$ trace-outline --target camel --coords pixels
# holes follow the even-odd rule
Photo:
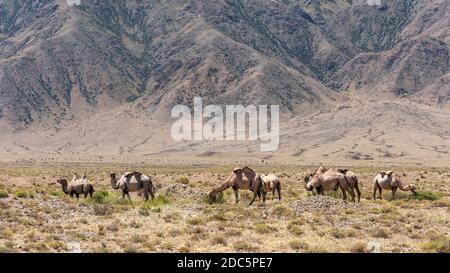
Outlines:
[[[122,200],[127,196],[131,200],[129,193],[132,192],[139,192],[142,190],[144,194],[144,199],[146,202],[149,198],[149,194],[153,201],[154,197],[154,193],[155,189],[151,180],[149,177],[138,172],[128,172],[124,173],[118,181],[115,173],[110,173],[111,182],[111,186],[115,189],[122,189]]]
[[[357,177],[355,173],[349,170],[345,169],[338,169],[338,171],[344,175],[346,175],[345,176],[350,187],[356,190],[357,195],[358,199],[358,202],[360,202],[361,192],[359,188],[359,182]]]
[[[62,178],[57,180],[57,183],[61,185],[64,193],[71,196],[73,198],[74,194],[78,200],[80,194],[84,194],[84,195],[86,199],[88,195],[92,198],[94,191],[95,191],[93,186],[88,180],[86,174],[84,174],[81,180],[75,172],[72,181],[68,184],[66,179]]]
[[[397,174],[394,174],[394,171],[391,170],[386,172],[381,172],[375,176],[374,181],[373,197],[376,201],[376,194],[379,190],[379,199],[382,200],[382,191],[383,189],[387,190],[391,190],[392,194],[392,200],[394,200],[397,189],[401,189],[403,191],[410,191],[414,194],[416,194],[416,187],[412,184],[405,187]]]
[[[226,181],[211,190],[208,195],[211,201],[215,199],[218,193],[222,192],[231,187],[233,190],[235,195],[236,205],[239,201],[238,192],[239,189],[248,190],[252,191],[254,195],[248,206],[252,205],[258,195],[259,197],[262,191],[262,184],[260,180],[255,180],[256,174],[252,169],[248,167],[243,168],[235,168],[232,173],[226,180]]]
[[[351,187],[344,174],[343,174],[337,170],[332,168],[328,170],[321,166],[320,166],[311,179],[309,179],[310,175],[305,177],[305,188],[307,191],[311,191],[314,189],[316,189],[320,195],[327,191],[337,191],[338,188],[341,188],[343,194],[343,198],[345,201],[347,197],[346,194],[347,191],[351,196],[353,201],[355,201],[355,193],[353,188]]]
[[[279,192],[278,193],[278,198],[280,202],[281,200],[281,183],[277,176],[273,174],[269,174],[268,176],[264,175],[258,176],[257,175],[256,180],[260,180],[260,183],[262,183],[262,190],[263,202],[265,202],[267,193],[272,191],[272,200],[274,200],[275,196],[275,191]]]

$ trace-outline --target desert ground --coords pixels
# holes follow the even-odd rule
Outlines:
[[[390,192],[384,191],[384,200],[372,200],[372,178],[384,167],[356,167],[350,168],[358,175],[362,191],[362,198],[360,204],[341,200],[340,192],[319,196],[305,190],[303,176],[318,166],[251,166],[259,173],[275,173],[282,181],[282,201],[273,200],[270,192],[266,204],[259,200],[249,207],[251,192],[240,190],[240,203],[235,205],[233,191],[229,189],[212,205],[206,197],[206,193],[230,174],[234,166],[186,165],[161,166],[106,164],[35,164],[1,163],[0,168],[0,252],[341,252],[450,252],[450,168],[396,168],[396,172],[402,176],[406,184],[413,183],[418,189],[419,194],[413,197],[410,192],[398,192],[396,200],[390,200]],[[109,170],[121,174],[128,170],[138,170],[151,176],[157,190],[155,200],[144,202],[141,196],[132,193],[132,201],[120,200],[120,192],[111,188],[109,177]],[[73,172],[86,173],[96,190],[92,199],[72,199],[63,193],[55,179],[62,177],[71,180]]]

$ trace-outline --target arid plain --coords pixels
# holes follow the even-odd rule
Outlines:
[[[240,190],[240,204],[234,204],[233,190],[229,189],[212,205],[205,195],[215,185],[227,178],[234,166],[189,165],[169,165],[163,166],[104,164],[17,164],[3,163],[0,168],[2,173],[0,180],[0,252],[374,252],[450,252],[450,168],[395,168],[405,182],[417,185],[419,195],[413,196],[408,192],[398,192],[396,201],[390,200],[390,192],[384,192],[384,200],[372,201],[372,179],[381,168],[369,167],[355,167],[351,169],[358,174],[362,191],[361,203],[343,202],[339,192],[319,196],[306,191],[304,187],[303,176],[318,167],[276,165],[266,164],[252,166],[259,173],[276,173],[282,181],[282,201],[272,200],[271,192],[265,205],[258,199],[252,206],[248,206],[252,193]],[[141,196],[132,195],[132,202],[120,200],[120,192],[112,189],[109,178],[109,170],[121,174],[127,170],[139,170],[151,176],[157,191],[154,201],[144,202]],[[97,190],[92,199],[72,199],[63,193],[56,181],[60,176],[70,180],[74,171],[86,174]]]

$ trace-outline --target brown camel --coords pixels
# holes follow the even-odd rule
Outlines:
[[[252,191],[254,195],[249,205],[252,205],[255,200],[257,196],[259,196],[262,191],[262,185],[260,181],[255,179],[256,175],[255,171],[248,167],[242,168],[235,168],[230,176],[226,180],[226,181],[211,190],[208,195],[211,200],[215,200],[218,193],[222,192],[231,187],[233,190],[235,195],[236,205],[239,201],[239,196],[238,191],[239,189],[248,190]]]
[[[338,171],[342,173],[345,176],[350,187],[356,190],[357,195],[358,199],[358,202],[360,202],[361,192],[359,188],[359,182],[357,177],[355,173],[349,170],[345,169],[338,169]]]
[[[351,187],[344,174],[343,174],[336,169],[332,168],[328,170],[321,166],[320,166],[311,179],[309,181],[309,176],[305,176],[305,188],[307,191],[311,191],[314,189],[316,189],[320,195],[327,191],[337,191],[338,188],[341,188],[343,194],[343,198],[345,201],[347,197],[346,194],[347,191],[351,196],[353,201],[355,201],[355,193],[353,188]]]

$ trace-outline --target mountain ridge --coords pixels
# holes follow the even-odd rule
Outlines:
[[[417,104],[418,113],[426,113],[429,105],[446,115],[448,109],[449,87],[449,3],[445,0],[421,1],[383,1],[383,6],[369,6],[363,1],[255,1],[180,1],[152,2],[132,1],[122,2],[82,1],[81,6],[70,7],[64,1],[0,0],[0,127],[3,131],[4,153],[18,159],[21,152],[13,142],[30,143],[38,146],[46,141],[30,141],[31,136],[41,135],[65,146],[82,157],[84,146],[98,147],[103,142],[108,148],[89,149],[84,155],[126,154],[118,146],[129,146],[127,139],[135,139],[137,143],[153,138],[155,142],[144,149],[164,153],[170,125],[170,108],[178,103],[190,105],[194,96],[202,96],[206,104],[280,104],[285,124],[300,118],[308,130],[321,130],[319,125],[339,132],[338,124],[330,125],[325,117],[332,113],[350,121],[359,105],[369,113],[375,106],[374,101],[403,104],[409,109],[401,114],[405,120],[416,120],[412,104]],[[291,137],[303,131],[284,124],[286,139],[280,152],[286,154],[291,148],[315,150],[314,138],[304,143]],[[51,146],[31,153],[35,157],[60,157]],[[332,147],[340,140],[322,136],[322,145]],[[448,125],[439,114],[431,118],[443,128]],[[165,129],[161,132],[147,132],[145,126],[152,128],[156,124]],[[319,115],[318,124],[307,124],[310,114]],[[212,144],[199,145],[205,149],[224,149],[225,143],[216,147]],[[172,143],[175,151],[183,153],[185,144]],[[79,133],[84,126],[94,132]],[[372,153],[376,154],[382,144],[377,144]],[[146,153],[132,150],[130,156]],[[123,136],[118,139],[110,136],[118,133]],[[423,133],[418,127],[413,130],[419,135]],[[444,151],[450,146],[444,139]],[[145,133],[133,135],[132,131]]]

